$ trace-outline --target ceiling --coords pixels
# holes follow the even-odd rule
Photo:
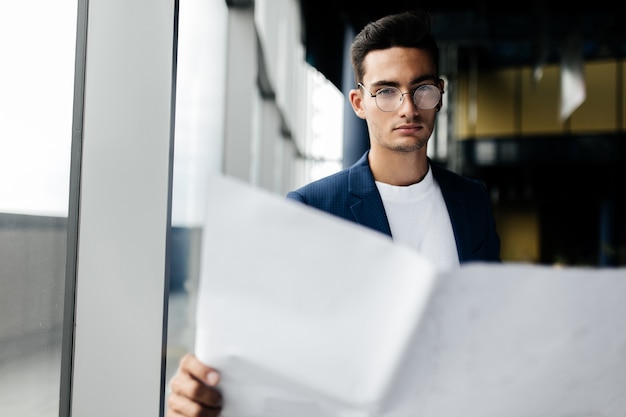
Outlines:
[[[581,5],[565,7],[563,2],[552,0],[516,2],[514,10],[507,1],[490,0],[430,2],[403,0],[382,0],[373,2],[360,0],[300,0],[304,23],[303,40],[306,50],[307,61],[321,72],[337,86],[341,85],[343,54],[343,41],[346,25],[352,26],[356,33],[367,23],[387,14],[417,8],[424,8],[430,12],[433,18],[432,33],[442,47],[453,46],[458,53],[458,69],[462,71],[472,58],[481,67],[503,67],[558,62],[562,51],[569,39],[579,39],[579,48],[586,60],[624,58],[626,51],[625,4],[599,0],[587,2]]]

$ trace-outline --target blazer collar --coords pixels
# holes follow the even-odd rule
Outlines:
[[[382,201],[377,189],[368,161],[369,149],[349,170],[348,188],[351,198],[350,207],[357,223],[366,226],[390,236],[391,232]],[[458,182],[454,181],[450,172],[429,160],[428,161],[434,178],[440,188],[448,210],[457,246],[458,255],[461,262],[471,258],[472,251],[469,226],[466,212],[467,208],[463,196],[463,191],[458,188]]]

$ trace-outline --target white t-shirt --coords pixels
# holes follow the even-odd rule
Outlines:
[[[382,199],[394,241],[412,247],[429,259],[438,271],[445,271],[459,267],[459,262],[456,244],[450,219],[439,185],[435,181],[429,168],[425,178],[418,183],[407,186],[394,186],[376,181],[376,185]]]

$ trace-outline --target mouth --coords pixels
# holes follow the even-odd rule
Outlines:
[[[410,134],[415,133],[422,129],[422,126],[417,124],[404,124],[394,128],[394,130],[398,131],[404,134]]]

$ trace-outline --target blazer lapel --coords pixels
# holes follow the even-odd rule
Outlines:
[[[452,182],[448,181],[448,176],[444,175],[443,169],[432,163],[430,165],[433,171],[433,175],[440,188],[447,207],[457,247],[460,263],[471,259],[472,253],[469,225],[469,220],[466,215],[467,211],[461,190],[458,190]]]
[[[350,207],[357,223],[391,236],[391,232],[381,198],[376,187],[374,179],[369,166],[367,157],[369,152],[367,152],[350,168],[349,177],[348,190],[350,194]]]

